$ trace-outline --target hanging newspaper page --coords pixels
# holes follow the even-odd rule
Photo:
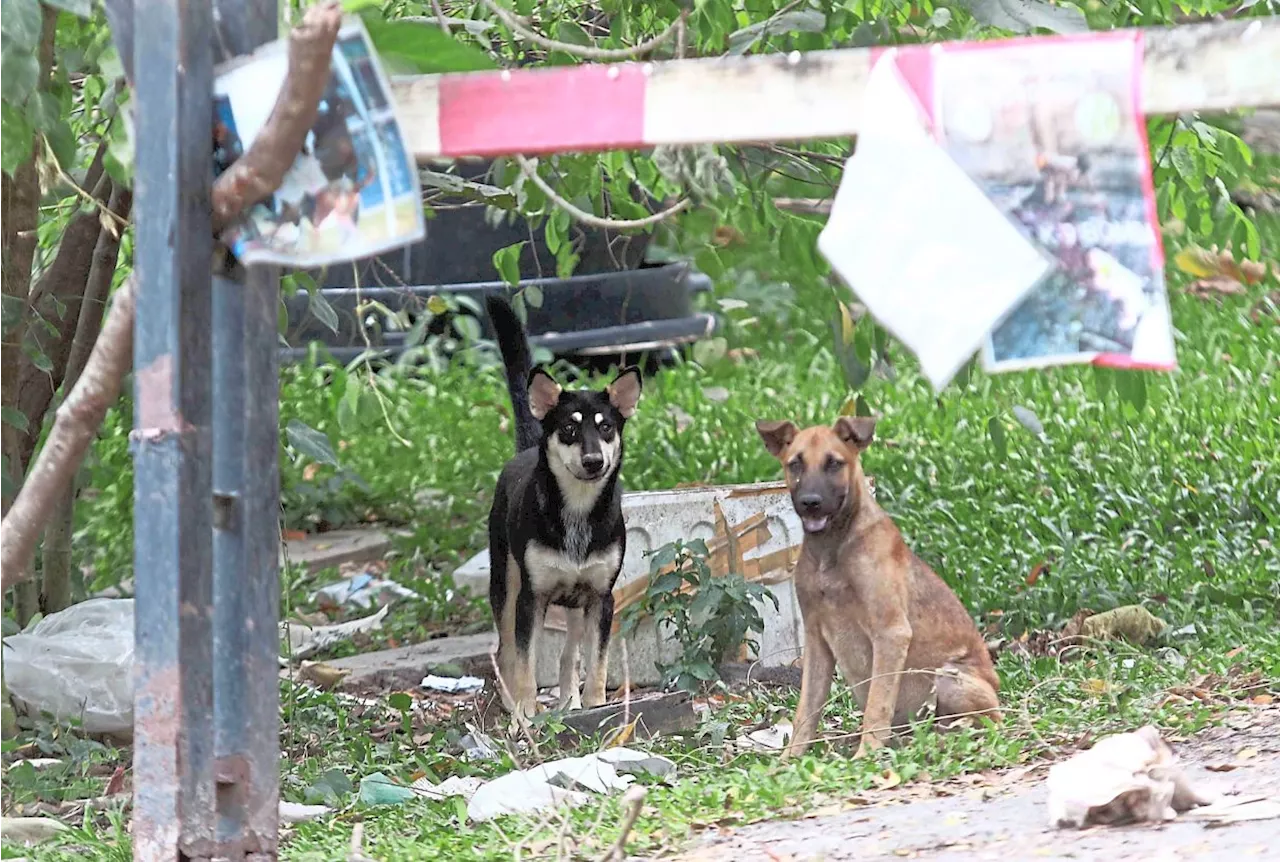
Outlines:
[[[352,17],[344,22],[333,51],[329,83],[321,100],[317,117],[300,153],[275,195],[252,207],[242,219],[222,234],[222,239],[244,265],[271,263],[300,268],[321,266],[370,256],[419,241],[425,231],[417,169],[400,129],[388,85],[361,20]],[[268,118],[283,84],[287,67],[287,42],[282,39],[219,69],[215,84],[214,117],[215,177],[245,152]]]
[[[846,166],[827,224],[818,239],[819,250],[877,320],[917,355],[926,378],[940,390],[974,354],[993,327],[1050,268],[1050,262],[988,199],[935,141],[925,112],[897,65],[897,50],[886,51],[871,70],[863,105],[864,121],[854,156]]]
[[[1171,369],[1176,364],[1145,130],[1138,97],[1142,45],[1136,34],[1095,34],[1079,39],[1029,39],[1011,43],[943,46],[934,56],[934,106],[939,138],[953,159],[1024,234],[1054,258],[1054,268],[991,333],[983,349],[984,366],[991,372],[1083,362],[1126,368]]]

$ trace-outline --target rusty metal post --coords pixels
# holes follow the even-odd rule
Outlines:
[[[213,847],[214,775],[212,657],[212,593],[210,266],[212,247],[210,216],[210,160],[212,70],[210,4],[185,0],[137,0],[134,10],[136,153],[135,201],[137,305],[135,332],[135,406],[134,410],[136,635],[133,859],[154,862],[209,858]]]
[[[215,715],[217,766],[217,838],[219,853],[233,859],[275,860],[278,842],[279,736],[278,626],[279,608],[278,339],[279,275],[277,267],[252,267],[243,280],[215,278],[213,328],[215,383],[214,449],[215,515],[214,574]],[[271,0],[217,0],[214,11],[220,37],[215,42],[232,56],[246,54],[277,36],[277,5]]]

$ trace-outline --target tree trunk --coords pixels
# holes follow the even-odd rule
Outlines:
[[[121,232],[104,229],[98,235],[83,289],[73,338],[67,338],[64,353],[66,358],[63,395],[74,389],[101,329],[105,305],[117,266]],[[74,512],[78,489],[77,476],[73,476],[56,502],[44,535],[41,576],[43,584],[42,608],[46,614],[56,612],[70,606],[72,599]],[[114,187],[111,191],[107,210],[120,219],[121,224],[127,223],[131,206],[132,194],[128,188]]]

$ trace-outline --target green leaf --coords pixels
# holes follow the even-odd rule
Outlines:
[[[388,704],[391,708],[401,712],[406,712],[412,710],[413,701],[412,697],[407,693],[403,692],[395,692],[388,696]]]
[[[60,117],[52,127],[46,128],[45,135],[50,150],[62,170],[67,171],[71,170],[77,162],[78,142],[67,120]]]
[[[1147,401],[1146,376],[1144,372],[1123,370],[1116,372],[1116,388],[1121,397],[1140,412],[1145,408]]]
[[[43,351],[35,350],[31,356],[32,364],[40,371],[46,373],[51,372],[53,367],[52,361]]]
[[[822,33],[826,26],[826,17],[820,12],[812,10],[795,10],[776,15],[766,20],[735,31],[729,35],[729,55],[742,55],[763,38],[769,35],[790,32],[803,32]]]
[[[22,111],[5,101],[0,107],[0,169],[11,176],[31,155],[33,140],[33,131]]]
[[[90,0],[42,0],[47,5],[65,11],[78,17],[86,19],[90,17],[92,12]]]
[[[649,588],[650,592],[659,594],[668,593],[675,593],[681,586],[684,579],[680,571],[670,571],[661,575],[653,581]]]
[[[43,22],[39,0],[0,0],[0,32],[3,38],[3,51],[6,56],[12,51],[30,53],[33,57],[38,44]]]
[[[1171,151],[1171,159],[1174,167],[1181,178],[1189,181],[1200,177],[1201,172],[1198,168],[1195,157],[1187,147],[1181,146],[1174,146]]]
[[[687,667],[687,672],[694,676],[699,680],[705,682],[713,680],[717,678],[717,672],[710,662],[704,659],[693,662]]]
[[[1028,33],[1036,29],[1043,29],[1060,34],[1067,34],[1088,32],[1089,28],[1085,15],[1079,9],[1069,6],[1051,4],[1042,0],[961,0],[961,5],[967,7],[979,23],[1018,33]]]
[[[379,10],[367,10],[361,16],[375,49],[387,65],[422,74],[479,71],[496,69],[497,65],[491,57],[479,49],[461,42],[442,31],[433,23],[385,20]]]
[[[1113,373],[1110,369],[1099,366],[1093,366],[1093,372],[1095,387],[1095,391],[1100,401],[1105,399],[1112,387],[1113,379]]]
[[[1000,461],[1004,461],[1007,457],[1007,444],[1005,430],[998,418],[994,416],[988,419],[987,426],[988,435],[996,457]]]
[[[286,437],[291,445],[305,456],[315,461],[339,467],[339,462],[326,435],[296,419],[291,419],[286,426]]]
[[[650,564],[650,573],[655,574],[663,568],[671,564],[675,561],[677,554],[677,547],[673,544],[667,544],[660,548],[651,555]]]
[[[536,285],[529,285],[525,287],[523,292],[528,305],[534,308],[541,308],[543,304],[543,293],[542,288]]]
[[[57,98],[50,92],[36,92],[28,99],[26,105],[26,117],[30,124],[35,130],[44,131],[49,129],[62,120],[62,108]]]
[[[21,106],[36,88],[39,71],[39,64],[35,53],[6,46],[0,54],[0,93],[5,101]]]
[[[29,427],[29,423],[27,417],[19,410],[11,406],[7,406],[0,407],[0,418],[5,423],[25,433]]]
[[[520,283],[519,258],[526,241],[521,241],[495,251],[492,256],[492,262],[500,277],[507,285],[514,287]]]
[[[855,407],[855,415],[859,417],[868,417],[872,416],[872,412],[867,402],[861,393],[857,397]]]
[[[338,315],[321,291],[313,282],[309,294],[309,309],[316,317],[324,325],[332,332],[337,332],[339,322]]]
[[[705,368],[713,365],[720,361],[727,353],[727,340],[721,336],[707,339],[703,339],[694,343],[692,353],[694,361]]]

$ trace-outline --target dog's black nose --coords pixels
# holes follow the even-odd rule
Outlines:
[[[584,469],[589,472],[594,473],[602,469],[604,465],[604,458],[602,454],[592,454],[583,454],[581,461]]]
[[[817,509],[822,503],[822,497],[817,494],[806,494],[800,496],[797,501],[800,508],[805,511],[812,511]]]

